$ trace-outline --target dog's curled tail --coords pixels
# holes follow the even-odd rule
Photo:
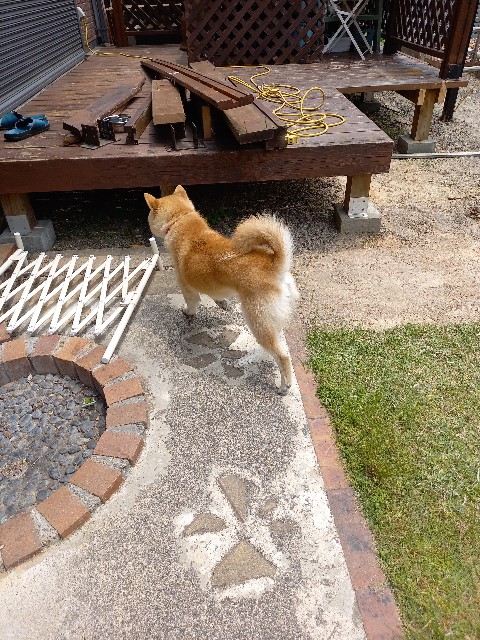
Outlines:
[[[260,248],[267,248],[271,250],[273,262],[280,272],[285,272],[290,270],[292,262],[293,252],[293,242],[290,232],[287,227],[273,216],[268,215],[250,217],[238,225],[233,235],[232,240],[237,252],[241,254],[245,254]]]

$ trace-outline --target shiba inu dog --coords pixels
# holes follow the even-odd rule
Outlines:
[[[298,298],[298,292],[290,271],[293,250],[290,230],[273,216],[252,216],[239,224],[231,238],[225,237],[210,228],[207,222],[196,210],[183,187],[178,185],[173,194],[158,199],[148,194],[143,194],[150,209],[148,220],[152,234],[164,238],[165,246],[172,255],[179,285],[186,303],[184,314],[192,317],[197,311],[201,293],[208,295],[222,308],[227,309],[227,299],[235,295],[240,300],[241,308],[248,326],[259,344],[273,356],[280,370],[281,378],[279,393],[285,394],[292,383],[292,365],[287,349],[283,346],[282,331],[290,314],[293,302]]]

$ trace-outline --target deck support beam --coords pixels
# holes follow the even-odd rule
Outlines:
[[[14,241],[14,233],[20,233],[24,246],[27,251],[48,251],[52,248],[56,238],[51,220],[44,220],[37,222],[28,194],[0,194],[0,201],[9,229],[3,232],[0,236],[0,244],[7,243]]]
[[[433,115],[434,107],[436,103],[443,100],[445,96],[445,82],[440,89],[422,89],[411,91],[398,91],[399,94],[404,96],[415,104],[415,109],[410,136],[400,136],[398,140],[398,149],[400,153],[429,153],[435,151],[436,142],[429,137]]]
[[[374,234],[379,233],[381,220],[379,212],[371,201],[369,196],[371,180],[371,174],[359,174],[361,175],[348,176],[346,185],[345,198],[343,204],[338,203],[334,205],[334,218],[335,224],[338,230],[343,233],[354,234],[362,234],[367,233]]]

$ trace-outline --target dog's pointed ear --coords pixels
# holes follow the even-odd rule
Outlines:
[[[183,197],[188,197],[188,196],[184,188],[180,185],[178,185],[175,189],[174,193],[180,195],[185,196]]]
[[[150,209],[153,209],[155,206],[156,202],[156,198],[153,196],[147,193],[144,193],[144,195],[146,202]]]

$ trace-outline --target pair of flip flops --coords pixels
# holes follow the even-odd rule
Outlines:
[[[13,111],[0,118],[0,130],[6,130],[3,137],[8,141],[19,141],[45,131],[49,129],[50,125],[45,115],[23,116],[17,112]]]

